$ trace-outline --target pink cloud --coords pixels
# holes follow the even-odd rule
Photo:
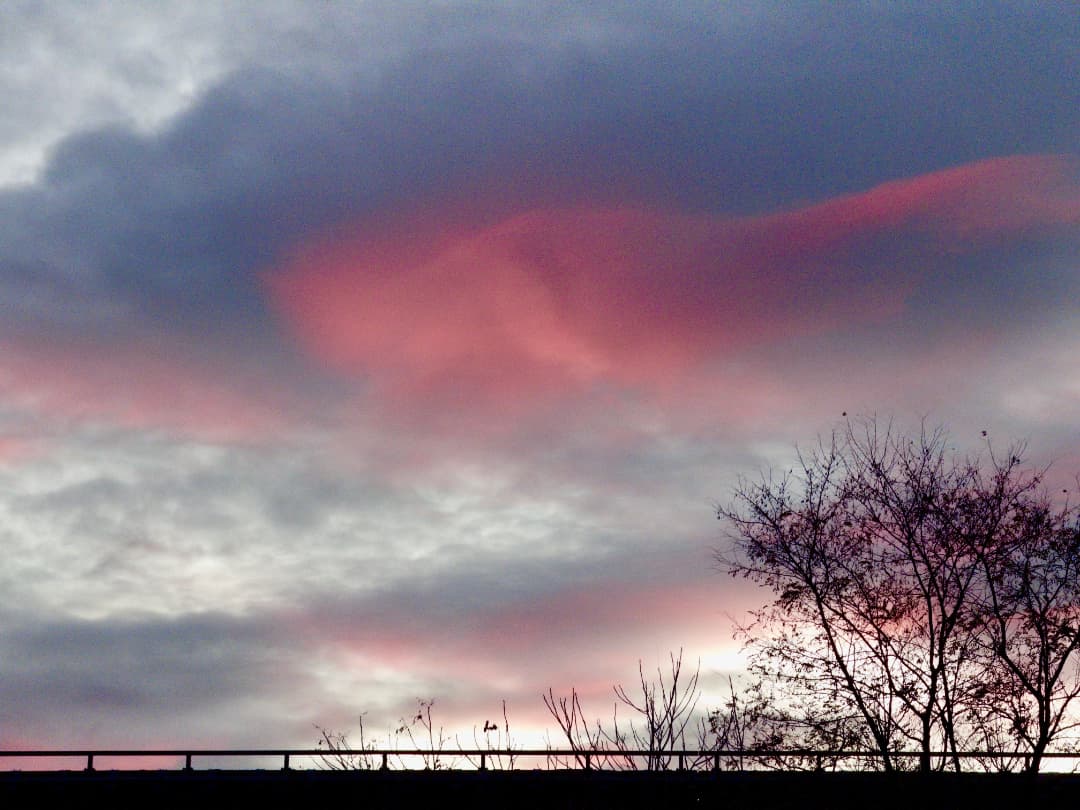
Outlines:
[[[280,413],[254,390],[245,390],[235,374],[211,361],[200,363],[173,347],[148,341],[111,345],[6,340],[0,349],[0,396],[9,404],[66,421],[99,421],[137,429],[165,429],[209,440],[245,441],[261,437],[281,425]]]
[[[39,450],[37,443],[21,437],[14,437],[0,436],[0,464],[6,464],[14,463],[35,455]]]
[[[668,652],[684,646],[688,662],[711,651],[736,649],[730,618],[762,600],[735,587],[719,573],[708,572],[700,581],[638,585],[609,581],[580,586],[532,599],[494,605],[465,616],[380,616],[377,622],[354,621],[336,630],[323,622],[310,626],[306,620],[294,630],[308,638],[329,633],[328,642],[353,665],[366,669],[385,667],[421,678],[437,676],[455,683],[476,685],[487,698],[498,695],[491,685],[504,684],[506,691],[524,690],[536,700],[542,687],[577,688],[585,695],[610,695],[613,680],[634,669],[639,658],[652,667],[657,656],[666,660]]]
[[[637,584],[609,581],[586,584],[539,596],[484,606],[469,613],[449,615],[436,611],[413,615],[399,613],[334,621],[307,616],[290,629],[308,641],[319,639],[319,659],[344,672],[354,671],[358,678],[391,679],[434,690],[433,694],[415,694],[411,697],[435,698],[435,721],[468,737],[471,726],[499,716],[500,702],[505,699],[516,734],[538,739],[543,729],[556,730],[540,696],[550,686],[558,696],[576,688],[589,717],[610,720],[616,683],[635,689],[639,660],[650,677],[658,666],[666,669],[669,653],[683,649],[685,670],[692,672],[700,661],[703,680],[724,677],[741,642],[733,639],[731,619],[764,599],[720,574],[709,571],[695,581]],[[403,694],[400,710],[386,711],[392,721],[413,707]],[[360,704],[360,710],[373,709],[373,704]]]
[[[833,199],[795,211],[762,218],[759,223],[764,231],[786,237],[776,242],[778,249],[795,253],[835,249],[870,234],[907,229],[928,232],[950,245],[963,238],[974,242],[1014,237],[1027,231],[1042,231],[1080,223],[1080,160],[1066,155],[1024,155],[990,159],[920,176],[884,183],[867,191]]]
[[[702,375],[755,347],[897,318],[926,277],[927,259],[1010,240],[1071,229],[1080,222],[1080,193],[1075,160],[1046,155],[995,159],[904,180],[786,212],[748,218],[612,209],[536,210],[494,224],[437,228],[403,226],[374,239],[363,228],[302,246],[265,281],[272,303],[305,350],[322,365],[365,382],[368,406],[389,420],[490,422],[495,414],[504,422],[562,410],[565,403],[605,392],[645,392],[650,398],[685,389]],[[866,261],[882,255],[890,257],[887,273],[866,270]]]

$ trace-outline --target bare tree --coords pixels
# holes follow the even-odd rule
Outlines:
[[[868,746],[865,730],[855,715],[843,714],[833,708],[790,699],[790,695],[779,693],[773,680],[758,678],[741,688],[736,688],[733,678],[729,678],[729,695],[722,706],[711,710],[699,736],[699,746],[702,751],[713,751],[720,761],[713,764],[733,770],[754,769],[823,771],[866,767],[866,759],[862,756],[853,761],[840,755],[821,753],[866,750]]]
[[[671,756],[669,752],[687,748],[687,732],[701,694],[698,688],[700,665],[689,677],[683,678],[682,663],[683,652],[680,648],[679,654],[669,653],[670,667],[667,677],[658,666],[656,681],[646,679],[642,664],[639,660],[639,693],[631,694],[620,684],[614,690],[619,703],[631,710],[631,719],[621,724],[618,715],[618,703],[613,714],[612,731],[615,745],[649,751],[645,770],[666,770],[670,766]]]
[[[376,762],[377,756],[370,752],[378,748],[377,740],[366,740],[362,713],[359,722],[358,743],[354,746],[347,732],[335,732],[323,727],[316,725],[320,737],[317,744],[319,749],[325,751],[319,758],[321,767],[330,770],[371,770],[377,767]]]
[[[401,718],[399,725],[395,730],[395,739],[408,739],[409,748],[423,750],[422,760],[425,770],[441,770],[448,767],[452,768],[454,764],[445,762],[445,752],[450,740],[442,726],[435,726],[432,714],[434,699],[417,699],[417,711],[410,719]]]
[[[445,761],[450,740],[442,726],[436,726],[433,717],[434,699],[417,699],[416,713],[407,719],[402,717],[395,728],[388,733],[386,749],[418,749],[425,769],[438,770],[453,766],[453,762]],[[320,756],[320,763],[323,768],[334,770],[367,770],[383,766],[387,758],[373,753],[383,748],[377,739],[370,739],[366,737],[362,713],[359,724],[358,743],[353,741],[349,732],[336,732],[317,725],[320,736],[317,747],[326,752]],[[408,767],[403,754],[393,754],[398,767]]]
[[[639,660],[639,691],[631,692],[621,685],[614,686],[615,701],[610,724],[586,720],[576,688],[567,696],[555,696],[551,688],[543,697],[544,703],[574,754],[579,767],[585,766],[587,751],[618,751],[621,757],[602,757],[599,766],[633,770],[665,770],[671,766],[673,752],[688,748],[688,732],[694,729],[695,711],[701,694],[698,688],[700,665],[688,676],[683,671],[683,652],[681,648],[677,654],[671,653],[667,672],[658,666],[655,681],[646,677],[643,666]],[[641,763],[633,751],[645,751],[645,762]],[[620,717],[620,705],[625,713]]]
[[[1057,507],[1044,493],[1017,504],[998,521],[996,542],[981,550],[985,579],[980,615],[985,636],[986,670],[996,663],[999,678],[986,677],[985,710],[1004,722],[1008,738],[1030,753],[1027,769],[1038,772],[1043,757],[1052,742],[1080,725],[1080,720],[1068,713],[1080,691],[1080,515],[1067,501]],[[1008,465],[1016,464],[1016,456],[1011,456]]]
[[[736,506],[718,510],[735,528],[737,556],[724,559],[730,574],[744,576],[769,588],[777,595],[774,602],[755,612],[751,624],[743,630],[751,651],[751,668],[758,676],[775,681],[785,692],[791,706],[810,707],[818,714],[841,703],[839,714],[856,713],[868,731],[887,771],[893,769],[892,752],[895,746],[899,688],[889,682],[895,668],[884,625],[896,619],[901,604],[887,593],[880,548],[861,540],[850,517],[851,491],[843,451],[835,436],[812,453],[799,455],[799,470],[777,480],[767,477],[757,484],[742,483],[736,493]]]
[[[548,692],[542,696],[546,708],[558,726],[561,733],[569,747],[574,753],[574,757],[577,767],[586,767],[585,751],[608,750],[607,736],[598,720],[593,723],[586,719],[580,703],[580,696],[576,689],[572,687],[569,695],[555,696],[550,686]],[[548,764],[553,767],[568,767],[569,763],[556,757],[551,757]],[[600,768],[606,763],[601,762]]]
[[[768,587],[776,596],[744,629],[756,675],[781,687],[786,714],[817,717],[818,728],[844,729],[841,738],[850,739],[853,721],[878,755],[885,771],[905,767],[897,752],[919,751],[919,769],[961,768],[960,751],[1001,734],[986,700],[991,693],[1014,697],[1010,720],[1033,732],[1013,735],[1040,752],[1062,728],[1064,709],[1076,694],[1063,685],[1076,643],[1076,621],[1040,621],[1080,605],[1077,591],[1061,584],[1074,575],[1068,559],[1068,531],[1046,532],[1046,505],[1039,475],[1023,470],[1020,449],[1011,450],[1006,459],[967,457],[949,451],[943,430],[924,431],[909,437],[871,419],[848,423],[813,451],[798,456],[798,466],[777,479],[766,474],[758,483],[741,482],[732,505],[717,510],[734,530],[734,552],[720,556],[728,571]],[[1026,705],[1042,711],[1037,722],[1027,722],[1019,709]],[[1062,668],[1039,663],[1039,647]]]

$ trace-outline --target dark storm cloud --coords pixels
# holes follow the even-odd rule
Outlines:
[[[513,26],[499,33],[484,14],[455,11],[455,28],[371,71],[334,61],[336,72],[288,64],[236,70],[159,134],[136,134],[119,126],[71,136],[57,148],[39,185],[0,194],[0,282],[7,290],[8,321],[30,326],[140,317],[187,331],[263,323],[265,316],[254,275],[311,232],[342,222],[388,222],[396,211],[472,198],[473,216],[545,203],[600,201],[732,211],[787,205],[995,154],[1076,149],[1080,124],[1080,80],[1073,69],[1079,22],[1065,8],[993,6],[968,14],[958,7],[853,11],[830,6],[732,13],[700,7],[665,14],[642,4],[620,18],[598,14],[596,38],[555,36],[562,25],[588,30],[588,16],[518,11],[499,14],[537,25],[549,35],[530,45]],[[337,56],[344,57],[349,43],[339,34],[327,35]]]

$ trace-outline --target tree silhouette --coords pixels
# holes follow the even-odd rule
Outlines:
[[[984,654],[988,671],[996,664],[997,677],[987,678],[986,711],[1002,721],[1012,742],[1031,752],[1029,770],[1037,771],[1051,742],[1080,725],[1080,720],[1069,716],[1069,708],[1080,693],[1080,668],[1077,664],[1077,649],[1080,644],[1080,522],[1068,502],[1057,506],[1044,494],[1016,506],[1011,517],[1000,521],[998,545],[981,554],[985,586],[980,595],[979,613],[983,626]]]
[[[542,696],[546,707],[572,751],[578,767],[586,766],[586,752],[602,750],[622,752],[622,757],[603,757],[596,766],[630,770],[666,770],[672,765],[672,752],[693,747],[703,748],[709,727],[707,719],[694,716],[701,692],[698,687],[700,664],[688,676],[683,669],[683,652],[680,648],[678,653],[670,653],[667,673],[658,666],[655,681],[648,678],[640,660],[638,691],[631,692],[621,685],[614,686],[615,702],[610,723],[587,720],[582,709],[578,692],[572,688],[569,695],[556,696],[551,688]],[[646,751],[645,763],[639,762],[633,751]],[[620,705],[628,716],[619,717]],[[696,732],[694,740],[689,739],[691,732]]]
[[[1012,448],[1005,456],[967,457],[949,450],[943,429],[907,436],[874,419],[851,421],[809,453],[799,453],[797,467],[778,477],[768,472],[757,483],[740,482],[732,503],[717,510],[732,530],[734,546],[719,556],[728,572],[768,587],[776,597],[743,628],[755,674],[778,689],[777,716],[804,717],[843,731],[842,738],[866,740],[888,772],[905,766],[899,751],[919,751],[919,769],[962,768],[959,753],[993,740],[1011,739],[1031,752],[1028,767],[1037,770],[1042,752],[1066,728],[1066,709],[1077,694],[1076,655],[1080,594],[1076,586],[1076,521],[1069,506],[1055,508],[1042,487],[1042,474],[1022,466],[1022,448]]]

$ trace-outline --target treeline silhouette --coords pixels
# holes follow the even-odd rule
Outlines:
[[[681,650],[652,675],[639,664],[639,681],[633,689],[614,686],[615,708],[607,721],[587,716],[578,693],[542,695],[557,730],[547,766],[620,770],[725,769],[1039,772],[1049,756],[1077,751],[1073,705],[1080,692],[1080,515],[1067,490],[1048,491],[1045,470],[1026,465],[1023,444],[997,450],[983,430],[985,450],[972,456],[951,449],[945,430],[922,427],[911,436],[873,417],[849,420],[784,470],[765,470],[757,480],[741,479],[730,502],[716,508],[730,541],[715,553],[723,571],[758,584],[773,596],[737,629],[749,661],[748,673],[729,679],[725,704],[700,712],[699,668],[685,669]],[[432,701],[420,701],[415,717],[400,723],[392,737],[428,751],[423,767],[439,770],[465,745],[432,722]],[[346,736],[320,728],[324,767],[363,770],[379,766],[361,723],[358,747]],[[471,766],[479,749],[494,755],[483,764],[513,768],[516,750],[504,701],[502,720],[473,730]]]
[[[1076,652],[1080,642],[1080,523],[1067,489],[1051,494],[1045,484],[1046,471],[1025,466],[1023,445],[996,450],[987,437],[982,455],[963,455],[952,449],[942,428],[907,435],[871,418],[850,421],[811,451],[801,453],[794,468],[740,483],[733,502],[717,511],[731,531],[732,547],[717,554],[728,572],[760,584],[775,596],[740,630],[749,651],[753,686],[732,702],[740,743],[770,747],[867,748],[879,754],[874,765],[891,772],[911,765],[896,753],[917,751],[919,770],[963,769],[970,751],[1018,751],[1023,756],[977,759],[986,769],[1038,771],[1049,750],[1072,750],[1077,718],[1070,710],[1080,690]]]

